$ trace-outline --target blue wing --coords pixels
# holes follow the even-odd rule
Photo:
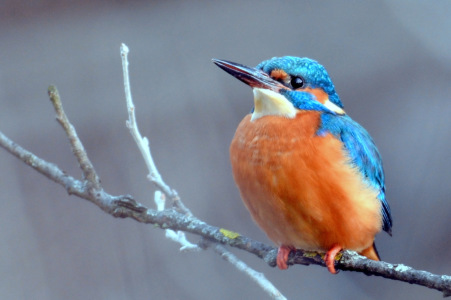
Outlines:
[[[352,162],[360,171],[369,184],[379,190],[378,198],[381,202],[382,206],[383,226],[383,230],[391,235],[392,223],[391,211],[388,203],[385,197],[385,192],[384,173],[382,165],[382,160],[377,148],[368,132],[361,126],[347,115],[341,116],[323,113],[321,126],[318,131],[319,135],[329,132],[342,141],[351,158]]]

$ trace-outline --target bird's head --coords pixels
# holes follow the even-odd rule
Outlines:
[[[215,64],[233,76],[247,84],[253,88],[254,96],[254,109],[252,120],[255,120],[266,115],[276,115],[290,118],[294,118],[298,111],[309,110],[341,115],[345,114],[342,104],[331,80],[327,72],[323,66],[314,60],[307,58],[301,58],[289,56],[277,57],[261,62],[257,67],[253,68],[224,60],[212,59]]]

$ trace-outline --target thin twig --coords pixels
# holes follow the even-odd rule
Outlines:
[[[56,112],[58,121],[65,131],[71,145],[72,150],[82,170],[84,178],[88,180],[92,184],[93,188],[98,189],[100,188],[100,181],[98,176],[93,166],[88,157],[83,145],[77,135],[76,131],[74,127],[69,121],[64,111],[60,98],[59,93],[55,86],[50,86],[48,89],[48,94]]]
[[[268,294],[274,299],[279,300],[286,300],[287,298],[265,277],[263,273],[258,272],[254,270],[242,261],[238,259],[235,255],[225,249],[225,247],[219,244],[215,243],[213,246],[213,250],[218,254],[225,260],[233,265],[240,271],[246,274],[250,278],[254,281]]]
[[[126,45],[122,43],[120,49],[123,71],[125,96],[129,118],[126,122],[126,126],[128,127],[133,138],[139,149],[148,169],[149,173],[147,177],[152,182],[170,199],[173,201],[173,205],[186,214],[192,215],[191,211],[182,203],[180,198],[175,190],[170,188],[164,181],[158,170],[151,154],[149,140],[145,137],[141,136],[136,120],[135,112],[135,108],[132,97],[129,76],[128,65],[129,67],[128,57],[129,49]]]
[[[135,107],[132,98],[130,86],[128,67],[129,63],[127,58],[129,51],[128,47],[123,43],[121,46],[121,53],[123,69],[124,83],[125,95],[129,119],[127,120],[126,124],[129,129],[131,134],[137,145],[145,161],[147,168],[149,171],[148,178],[160,189],[167,195],[170,197],[172,196],[170,188],[164,182],[158,170],[150,153],[149,140],[145,137],[143,138],[139,132],[135,114]]]

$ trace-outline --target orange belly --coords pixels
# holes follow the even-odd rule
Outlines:
[[[299,112],[294,119],[274,116],[266,116],[251,122],[249,114],[242,120],[231,143],[230,154],[234,178],[245,204],[255,221],[278,247],[282,245],[308,250],[328,250],[337,244],[344,248],[361,252],[373,244],[375,234],[381,230],[382,223],[380,202],[377,198],[378,192],[364,182],[362,176],[356,168],[352,168],[341,143],[333,135],[317,136],[316,132],[320,119],[319,112]]]

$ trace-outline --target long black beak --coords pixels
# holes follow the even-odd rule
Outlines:
[[[277,92],[281,89],[286,87],[279,82],[273,79],[261,70],[254,68],[249,67],[236,63],[224,60],[214,59],[213,57],[212,61],[219,67],[236,78],[245,83],[253,88],[259,88],[268,89]]]

